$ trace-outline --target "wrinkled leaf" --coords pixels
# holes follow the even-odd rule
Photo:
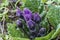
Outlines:
[[[14,24],[9,23],[8,25],[7,23],[8,29],[8,33],[13,37],[25,37],[21,30],[17,30],[16,28],[16,24],[12,23]]]
[[[56,29],[56,27],[60,22],[60,6],[51,6],[49,9],[48,14],[47,12],[46,19],[47,17],[51,25],[55,27]]]
[[[40,0],[26,0],[25,7],[27,7],[34,12],[38,12],[38,9],[40,5]]]
[[[59,25],[58,23],[57,28],[55,32],[52,36],[51,39],[53,39],[57,37],[60,33],[60,23]]]

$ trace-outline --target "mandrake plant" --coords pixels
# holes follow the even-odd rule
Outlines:
[[[52,1],[51,0],[2,0],[2,2],[0,6],[0,22],[1,22],[1,25],[3,25],[3,26],[0,26],[0,27],[4,27],[2,29],[4,28],[5,30],[1,30],[1,31],[4,31],[2,33],[4,33],[4,34],[2,34],[3,36],[2,37],[4,40],[59,40],[58,36],[60,35],[59,33],[60,33],[60,5],[58,1],[52,0]],[[6,34],[4,32],[6,32]],[[5,23],[5,22],[7,22]],[[49,2],[50,2],[50,3]],[[3,19],[3,20],[2,19]]]

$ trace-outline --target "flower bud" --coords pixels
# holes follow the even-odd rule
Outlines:
[[[46,28],[41,28],[39,31],[38,36],[44,36],[46,32]]]
[[[28,27],[30,30],[34,30],[35,29],[35,25],[36,25],[34,21],[30,20],[28,21],[27,22]]]
[[[38,13],[34,13],[33,16],[33,21],[36,21],[34,22],[39,23],[41,20],[41,18]]]
[[[32,19],[32,16],[28,14],[24,15],[25,22],[26,21],[28,21]]]
[[[32,13],[28,8],[24,8],[23,13],[24,11],[24,15],[28,14],[32,14]]]
[[[16,16],[20,17],[24,16],[22,14],[24,13],[18,8],[17,7]]]
[[[22,21],[21,20],[17,20],[16,23],[19,28],[22,28],[23,26]]]
[[[28,8],[24,8],[23,13],[25,21],[28,21],[32,19],[32,13]]]

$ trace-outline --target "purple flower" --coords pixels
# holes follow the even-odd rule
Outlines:
[[[23,27],[22,21],[21,20],[17,20],[16,23],[19,28]]]
[[[35,25],[36,25],[34,21],[30,20],[28,22],[27,20],[27,25],[29,29],[34,30],[35,29]]]
[[[32,19],[32,13],[28,8],[24,8],[23,13],[25,21],[28,21]]]
[[[46,32],[46,28],[42,28],[38,31],[42,34],[44,34]]]
[[[41,18],[38,13],[34,13],[33,16],[33,21],[36,21],[34,22],[39,23],[41,20]]]
[[[19,8],[17,8],[16,15],[17,16],[21,17],[23,13]]]
[[[24,11],[24,15],[28,14],[32,14],[32,13],[28,8],[24,8],[23,13]]]
[[[25,22],[26,21],[28,21],[32,19],[32,16],[28,14],[24,15]]]
[[[40,34],[40,36],[44,36],[46,32],[46,28],[43,28],[39,29],[38,37]]]

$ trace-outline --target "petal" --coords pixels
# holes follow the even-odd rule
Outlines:
[[[34,28],[35,30],[35,22],[31,20],[30,20],[26,22],[28,23],[27,24],[28,28],[33,30]]]
[[[41,18],[38,13],[34,13],[33,15],[33,19],[36,23],[37,22],[41,21]]]
[[[18,8],[17,8],[16,15],[16,16],[20,16],[24,13]]]
[[[25,16],[24,14],[25,21],[27,21],[31,20],[32,16],[31,18],[31,15],[27,14]]]
[[[28,8],[24,8],[23,12],[25,13],[23,14],[31,14],[32,13]]]

